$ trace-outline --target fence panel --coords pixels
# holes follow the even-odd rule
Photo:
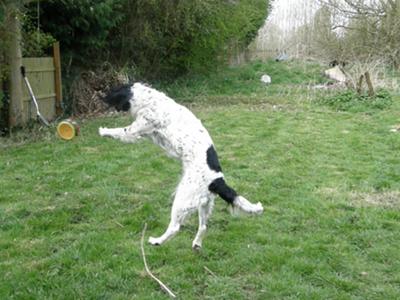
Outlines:
[[[23,58],[23,64],[26,70],[26,75],[31,85],[34,94],[37,100],[39,108],[41,113],[46,119],[51,120],[56,117],[56,100],[55,77],[55,66],[53,57],[41,57],[39,58]],[[36,109],[31,99],[27,87],[23,81],[23,96],[24,110],[23,114],[25,120],[36,118]]]

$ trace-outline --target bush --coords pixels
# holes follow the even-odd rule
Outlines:
[[[354,112],[372,110],[381,110],[386,109],[390,107],[392,103],[392,97],[390,93],[385,89],[378,89],[373,97],[366,94],[359,94],[354,91],[349,90],[324,97],[319,101],[321,104],[326,105],[338,111],[349,111]]]
[[[73,88],[73,82],[79,81],[81,74],[89,70],[98,70],[105,62],[110,64],[116,69],[128,70],[129,75],[144,80],[170,79],[190,73],[206,73],[228,60],[234,51],[245,48],[255,36],[266,18],[268,0],[204,0],[200,1],[170,0],[49,0],[40,2],[40,27],[45,35],[35,36],[35,30],[25,37],[27,42],[25,48],[34,53],[35,40],[45,44],[53,37],[60,42],[62,55],[64,110],[71,113],[77,100]],[[35,25],[37,14],[37,2],[31,2],[27,7],[27,18]]]
[[[71,64],[92,67],[101,60],[109,55],[107,40],[111,29],[116,27],[119,21],[122,19],[121,4],[124,0],[105,0],[101,1],[93,0],[49,0],[40,2],[40,15],[41,29],[52,36],[60,42],[62,49],[63,61]],[[35,18],[37,11],[35,1],[28,6],[30,18]]]
[[[132,66],[141,73],[143,77],[150,79],[175,76],[192,71],[206,71],[227,60],[231,54],[232,48],[244,48],[254,38],[266,17],[268,0],[241,0],[233,1],[207,0],[197,1],[175,0],[106,0],[102,1],[92,0],[49,0],[41,2],[41,23],[43,31],[49,33],[61,42],[64,61],[81,68],[93,68],[97,65],[107,61],[120,66]],[[35,5],[31,4],[32,15],[35,11]]]

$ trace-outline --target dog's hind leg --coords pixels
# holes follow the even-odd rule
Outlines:
[[[176,192],[171,212],[171,219],[168,227],[164,234],[157,238],[151,237],[149,239],[149,243],[153,245],[160,245],[162,244],[177,234],[181,226],[188,215],[195,211],[198,205],[198,201],[196,201],[196,193],[194,193],[194,189],[189,186],[186,179],[182,179],[180,183]]]
[[[192,247],[195,251],[201,248],[202,244],[202,240],[206,231],[207,227],[207,221],[210,216],[211,215],[214,203],[214,196],[210,196],[205,204],[200,204],[198,209],[199,219],[199,226],[198,231],[194,240],[193,239]]]
[[[149,239],[149,243],[153,245],[160,245],[167,241],[167,240],[171,238],[179,231],[180,227],[181,224],[175,220],[171,219],[170,223],[165,233],[161,236],[157,238],[153,237],[150,237]]]

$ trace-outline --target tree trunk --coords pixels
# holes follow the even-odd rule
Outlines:
[[[8,23],[9,24],[10,42],[7,53],[10,66],[10,96],[9,119],[9,126],[12,127],[23,125],[24,121],[23,116],[22,84],[22,77],[20,72],[20,68],[22,64],[21,41],[21,28],[19,11],[16,3],[10,3],[7,8],[10,13]]]
[[[365,77],[368,88],[368,93],[370,97],[371,97],[375,95],[375,93],[372,82],[370,76],[369,72],[367,72],[369,71],[365,72]]]
[[[357,84],[357,92],[360,96],[361,95],[362,89],[362,84],[364,77],[364,75],[362,74],[359,79],[358,83]]]

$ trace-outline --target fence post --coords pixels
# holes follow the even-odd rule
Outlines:
[[[63,113],[61,104],[62,102],[62,87],[61,68],[60,47],[59,42],[57,42],[53,44],[53,53],[55,72],[55,84],[56,102],[55,100],[56,115],[59,116]]]

